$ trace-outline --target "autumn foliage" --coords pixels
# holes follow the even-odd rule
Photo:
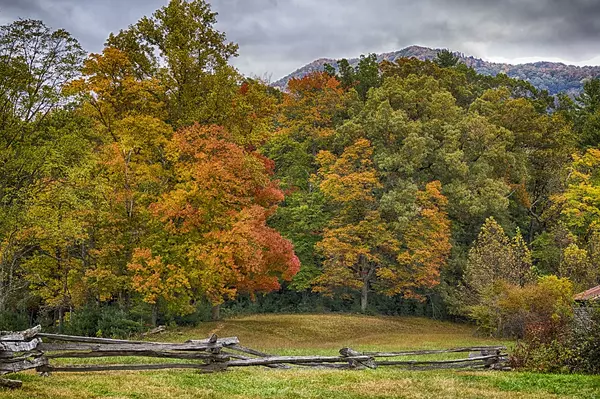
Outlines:
[[[403,234],[404,245],[397,258],[397,268],[382,268],[378,273],[385,294],[391,296],[401,293],[408,297],[423,298],[419,290],[435,288],[440,282],[440,274],[450,255],[451,246],[450,239],[450,222],[446,213],[447,199],[441,192],[441,185],[438,180],[427,184],[424,190],[417,193],[416,203],[419,210],[414,220]]]
[[[237,47],[215,28],[216,15],[205,0],[173,0],[149,16],[109,37],[102,52],[87,55],[66,31],[52,31],[40,21],[21,20],[0,28],[0,311],[0,325],[17,315],[26,324],[36,319],[62,330],[70,317],[84,311],[117,310],[131,318],[126,323],[198,321],[206,318],[207,309],[253,307],[262,311],[334,309],[443,316],[452,314],[472,319],[488,332],[503,333],[497,318],[501,301],[513,313],[551,314],[521,301],[520,297],[537,300],[554,280],[539,280],[539,276],[559,275],[559,286],[572,284],[578,292],[600,284],[600,124],[600,81],[587,82],[582,96],[553,98],[528,83],[505,76],[481,76],[443,51],[435,62],[404,59],[380,64],[372,53],[353,62],[342,60],[305,76],[292,77],[284,91],[240,74],[228,61],[237,54]]]
[[[450,224],[445,209],[448,200],[441,194],[441,184],[437,182],[428,183],[424,190],[417,193],[415,205],[419,209],[413,222],[403,231],[396,230],[382,216],[378,208],[378,193],[383,187],[372,160],[373,148],[367,139],[359,139],[338,157],[327,151],[321,152],[317,158],[320,164],[321,190],[334,204],[336,216],[332,221],[332,227],[325,229],[323,240],[317,245],[325,257],[323,274],[315,280],[315,291],[332,293],[337,288],[343,287],[360,290],[362,309],[366,311],[369,290],[373,287],[380,293],[390,296],[402,294],[406,297],[422,299],[419,290],[432,288],[440,283],[440,269],[445,265],[450,252]]]
[[[249,152],[231,142],[229,134],[221,127],[196,125],[176,132],[168,148],[175,175],[171,188],[163,194],[160,200],[150,206],[153,213],[162,222],[169,233],[176,237],[182,253],[177,257],[182,260],[193,291],[204,293],[214,305],[235,297],[239,291],[253,295],[257,292],[267,292],[279,288],[279,279],[289,280],[298,272],[300,265],[290,242],[286,240],[276,231],[266,225],[267,218],[272,215],[283,196],[275,181],[271,180],[272,163],[255,153]]]

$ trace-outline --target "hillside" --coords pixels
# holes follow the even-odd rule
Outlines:
[[[478,337],[475,328],[470,325],[439,321],[416,317],[393,317],[334,314],[297,315],[264,314],[238,317],[216,322],[203,323],[195,328],[180,328],[161,336],[161,340],[174,341],[200,338],[215,333],[219,336],[238,336],[241,342],[249,346],[279,353],[291,350],[324,350],[334,354],[342,346],[350,346],[365,350],[378,348],[387,350],[423,348],[442,348],[450,346],[487,345],[498,345],[498,339]]]
[[[143,398],[148,399],[186,398],[225,399],[273,399],[304,398],[337,399],[395,398],[422,399],[436,397],[443,398],[486,399],[582,399],[597,397],[600,390],[600,376],[540,374],[513,372],[460,371],[453,370],[417,371],[393,367],[381,367],[375,370],[352,370],[348,371],[309,369],[277,370],[261,368],[236,369],[214,374],[202,374],[192,370],[168,370],[139,372],[53,373],[47,378],[32,372],[16,375],[25,382],[22,389],[10,391],[0,388],[0,397],[8,399],[44,398],[49,399]],[[474,337],[472,327],[420,318],[394,317],[375,317],[352,315],[323,314],[319,315],[255,315],[202,324],[195,328],[180,328],[151,339],[165,341],[183,341],[189,338],[204,338],[212,331],[222,336],[237,335],[245,346],[267,349],[272,353],[302,355],[321,353],[334,355],[340,347],[349,345],[358,350],[380,349],[441,348],[466,345],[497,344],[499,341]],[[140,359],[136,362],[149,363],[150,359]],[[70,364],[78,359],[62,360]],[[123,362],[125,357],[111,360]]]
[[[504,73],[511,77],[530,81],[537,89],[548,90],[550,94],[556,94],[560,92],[566,92],[572,95],[576,94],[582,89],[583,83],[586,79],[600,76],[600,66],[586,66],[582,67],[553,62],[539,62],[513,65],[500,63],[489,62],[475,57],[457,53],[463,63],[473,68],[479,73],[489,75],[495,75],[499,73]],[[423,60],[431,60],[435,58],[438,50],[419,46],[411,46],[401,50],[377,55],[378,61],[394,61],[399,58],[409,58],[413,57]],[[288,81],[292,78],[302,77],[314,71],[322,71],[326,63],[336,66],[336,59],[321,58],[310,63],[295,71],[272,84],[273,87],[285,88]],[[349,60],[353,66],[358,62],[358,57]]]

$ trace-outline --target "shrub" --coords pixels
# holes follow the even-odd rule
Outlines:
[[[479,303],[470,307],[470,316],[478,325],[480,330],[490,335],[509,337],[524,338],[528,334],[543,343],[551,342],[561,332],[565,329],[572,319],[573,313],[573,290],[571,282],[567,279],[562,279],[555,276],[541,277],[535,284],[530,284],[522,287],[501,281],[489,285],[480,291]]]
[[[13,331],[18,331],[26,329],[29,325],[29,321],[26,313],[20,313],[8,311],[0,312],[0,330]]]
[[[96,335],[101,337],[122,338],[129,338],[131,335],[139,333],[143,331],[144,327],[142,322],[132,320],[126,312],[114,307],[108,307],[102,312],[98,321],[98,330],[96,331]]]
[[[502,335],[523,338],[527,336],[528,340],[536,340],[542,343],[548,343],[553,341],[566,330],[573,317],[573,285],[568,279],[554,276],[546,276],[540,278],[536,284],[528,285],[523,287],[507,286],[498,301],[499,315]]]
[[[90,304],[67,314],[66,321],[64,328],[65,333],[74,335],[91,336],[95,336],[98,329],[98,322],[101,312],[101,308],[96,305]]]
[[[578,317],[573,318],[568,324],[554,322],[553,328],[549,328],[545,325],[541,326],[535,323],[529,325],[525,334],[524,340],[518,344],[511,355],[511,362],[513,367],[540,372],[571,372],[600,374],[600,306],[579,308]]]
[[[572,370],[574,359],[574,351],[562,340],[558,338],[546,343],[535,342],[533,341],[519,343],[513,351],[510,357],[510,361],[511,367],[518,369],[525,369],[530,371],[552,373],[565,373]]]
[[[600,306],[593,306],[595,307],[584,308],[587,318],[576,320],[573,327],[572,342],[576,361],[574,365],[574,371],[586,373],[600,374]]]
[[[75,335],[94,336],[116,338],[127,338],[134,334],[141,332],[144,326],[142,322],[134,320],[132,315],[116,306],[107,306],[90,305],[70,313],[65,324],[65,332]]]

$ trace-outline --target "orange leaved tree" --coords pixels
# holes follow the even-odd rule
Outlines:
[[[450,224],[446,211],[447,200],[441,193],[441,184],[436,181],[427,184],[424,190],[416,191],[414,206],[415,214],[407,228],[398,228],[384,218],[379,210],[379,193],[384,190],[372,160],[373,150],[369,141],[363,138],[348,147],[339,158],[329,152],[324,151],[319,154],[321,189],[331,202],[335,216],[329,228],[325,229],[322,241],[316,245],[324,255],[323,274],[315,280],[315,291],[331,294],[339,288],[361,290],[361,308],[363,312],[367,309],[369,293],[371,289],[388,296],[401,294],[408,298],[424,299],[419,290],[435,287],[440,282],[440,270],[446,263],[450,253]]]
[[[438,285],[440,281],[440,271],[446,264],[450,254],[451,246],[450,239],[451,235],[449,218],[446,212],[447,199],[441,192],[441,184],[438,180],[427,184],[424,189],[416,193],[416,204],[417,213],[402,233],[402,249],[397,257],[397,262],[390,267],[384,267],[378,270],[379,288],[385,295],[392,296],[398,294],[419,299],[423,299],[418,290],[432,288]]]
[[[322,151],[317,158],[321,166],[319,173],[321,179],[320,188],[332,203],[336,214],[329,228],[325,229],[323,239],[317,246],[324,256],[323,274],[315,280],[314,291],[332,294],[336,289],[345,288],[360,290],[362,312],[367,309],[369,289],[372,281],[376,278],[378,269],[393,261],[399,248],[399,244],[382,218],[377,208],[378,204],[375,192],[382,188],[372,161],[373,150],[369,141],[365,139],[359,139],[352,145],[346,148],[342,155],[338,157],[327,151]]]
[[[267,218],[275,211],[277,204],[283,200],[283,194],[271,177],[274,163],[256,153],[247,150],[233,143],[231,135],[222,127],[194,125],[175,134],[168,148],[170,161],[173,165],[175,178],[173,186],[151,208],[154,213],[164,224],[167,231],[175,242],[169,251],[177,250],[194,298],[205,297],[216,307],[228,299],[233,299],[241,292],[249,293],[252,297],[257,292],[267,292],[280,288],[280,279],[289,280],[299,271],[300,263],[294,253],[292,244],[266,224]]]

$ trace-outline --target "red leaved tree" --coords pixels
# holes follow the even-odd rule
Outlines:
[[[256,292],[268,292],[280,288],[280,279],[289,280],[299,271],[300,263],[293,250],[292,244],[267,225],[267,220],[284,197],[276,182],[272,180],[273,163],[256,153],[248,151],[233,143],[231,136],[225,129],[217,126],[204,126],[196,125],[176,132],[169,147],[169,158],[173,164],[175,179],[172,189],[163,195],[151,208],[164,224],[175,244],[195,298],[205,297],[216,307],[228,299],[234,299],[240,291],[254,296]]]

